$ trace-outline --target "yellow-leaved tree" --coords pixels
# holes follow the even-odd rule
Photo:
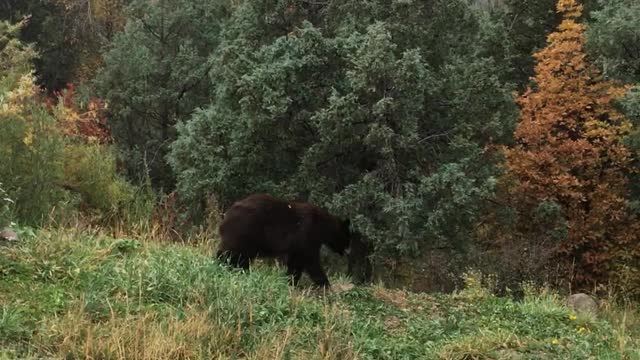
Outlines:
[[[630,213],[627,203],[627,175],[631,168],[631,154],[621,141],[631,128],[631,124],[614,107],[614,102],[625,93],[625,88],[603,80],[597,69],[589,63],[584,50],[584,26],[578,22],[582,12],[582,5],[575,0],[558,0],[557,10],[564,18],[555,32],[549,35],[546,47],[534,55],[537,61],[534,79],[535,85],[518,98],[521,114],[515,134],[516,144],[505,150],[506,159],[501,198],[516,214],[512,227],[498,237],[503,246],[519,245],[526,250],[534,246],[548,250],[546,259],[533,259],[548,266],[556,266],[561,277],[579,288],[589,288],[612,279],[611,275],[623,268],[636,273],[640,251],[639,242],[640,228],[638,220]]]
[[[36,225],[47,219],[53,208],[58,209],[60,214],[65,216],[77,207],[77,202],[86,209],[106,216],[132,199],[134,188],[117,174],[115,157],[108,145],[109,135],[100,116],[103,105],[97,100],[92,100],[88,111],[81,113],[74,105],[69,94],[61,98],[57,105],[47,104],[42,91],[35,83],[33,64],[36,54],[33,48],[22,43],[17,36],[21,28],[25,25],[24,21],[15,25],[0,21],[0,165],[0,181],[3,197],[11,200],[9,207],[3,200],[2,216],[5,223],[8,217],[21,223]]]

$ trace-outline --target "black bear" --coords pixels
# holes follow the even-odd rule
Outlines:
[[[320,263],[320,249],[323,244],[342,256],[350,245],[350,235],[349,220],[340,220],[322,209],[306,202],[288,202],[266,194],[255,194],[236,202],[228,209],[219,228],[221,240],[217,255],[218,259],[230,261],[233,266],[248,269],[249,265],[256,257],[267,258],[277,258],[286,262],[288,275],[293,277],[292,285],[296,285],[305,270],[316,285],[326,287],[330,286],[329,281]]]

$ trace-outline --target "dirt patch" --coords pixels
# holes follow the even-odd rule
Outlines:
[[[335,293],[340,293],[349,291],[353,289],[355,285],[351,284],[347,283],[348,284],[335,284],[331,286],[331,291]]]
[[[389,316],[384,319],[385,330],[390,334],[395,335],[399,333],[401,333],[404,328],[401,319],[395,316]]]
[[[391,290],[379,288],[375,288],[372,293],[375,297],[405,312],[411,311],[412,312],[428,312],[432,314],[440,312],[440,305],[435,298],[426,294],[411,294],[401,290]]]
[[[409,310],[409,302],[406,294],[404,291],[396,290],[387,290],[378,288],[373,291],[373,295],[377,298],[398,308],[404,310]]]

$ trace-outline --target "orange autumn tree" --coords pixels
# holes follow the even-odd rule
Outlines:
[[[503,195],[517,214],[515,225],[515,237],[526,241],[542,243],[550,252],[553,263],[560,264],[564,274],[578,287],[589,286],[607,280],[618,264],[637,264],[639,248],[638,238],[639,230],[638,221],[630,214],[626,202],[627,174],[631,166],[631,154],[620,141],[630,130],[632,124],[613,108],[614,101],[625,93],[625,89],[602,79],[596,68],[587,63],[584,48],[584,25],[577,22],[582,13],[582,6],[575,0],[558,0],[557,11],[563,15],[563,20],[555,32],[548,37],[546,48],[533,55],[537,61],[534,79],[536,86],[528,90],[518,99],[521,115],[515,134],[516,146],[505,150],[506,159],[504,184],[509,184]]]

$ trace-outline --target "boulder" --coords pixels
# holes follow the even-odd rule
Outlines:
[[[349,291],[353,289],[354,287],[354,285],[349,283],[344,283],[346,284],[333,284],[331,287],[332,292],[336,293],[340,293]]]
[[[598,309],[598,305],[595,299],[588,295],[583,293],[578,293],[570,295],[567,299],[567,306],[576,312],[576,313],[583,314],[597,315]]]
[[[0,240],[10,242],[14,242],[19,240],[18,234],[16,232],[9,228],[5,228],[0,231]]]

